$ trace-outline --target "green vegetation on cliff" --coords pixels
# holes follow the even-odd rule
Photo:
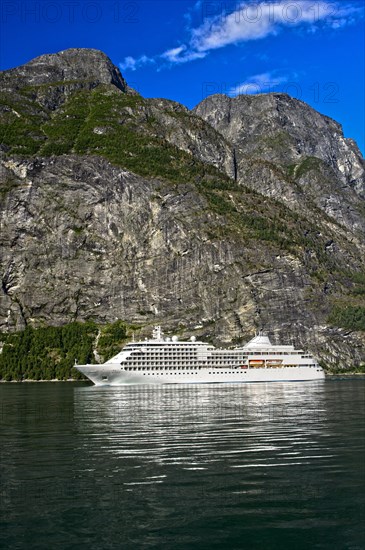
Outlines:
[[[121,93],[110,86],[100,86],[93,90],[83,90],[74,92],[56,112],[47,112],[39,106],[39,113],[30,111],[28,96],[32,87],[20,91],[21,95],[17,101],[8,94],[1,94],[0,103],[4,106],[0,116],[0,140],[9,155],[21,153],[25,155],[57,156],[65,154],[90,154],[103,156],[113,163],[145,177],[163,178],[173,183],[200,182],[208,182],[212,179],[223,183],[229,181],[229,177],[212,166],[200,161],[159,136],[160,129],[158,121],[150,114],[149,102],[141,97]],[[168,112],[165,116],[176,117],[176,113]]]
[[[121,348],[127,336],[127,325],[121,321],[116,321],[115,323],[99,327],[93,322],[80,323],[76,322],[59,327],[51,327],[33,328],[29,326],[20,332],[8,334],[0,334],[0,341],[3,347],[0,356],[0,380],[10,381],[35,380],[50,380],[83,379],[84,377],[73,367],[76,359],[79,364],[95,363],[94,350],[97,342],[97,351],[104,361],[116,354]]]
[[[115,323],[109,324],[101,327],[100,332],[100,336],[97,342],[97,352],[101,357],[104,362],[118,353],[125,342],[128,334],[128,327],[124,322],[120,321],[116,321]]]
[[[347,376],[348,375],[352,375],[365,374],[365,364],[361,364],[363,365],[352,365],[351,367],[338,365],[329,367],[325,367],[326,374],[331,375],[343,375]]]
[[[292,177],[299,179],[305,175],[309,172],[313,170],[318,171],[326,164],[322,160],[316,157],[309,156],[303,160],[298,164],[292,164],[287,167],[288,174]]]
[[[359,306],[355,306],[349,305],[343,306],[337,305],[339,306],[335,306],[328,320],[330,324],[337,326],[342,327],[349,330],[360,331],[365,331],[365,307]]]

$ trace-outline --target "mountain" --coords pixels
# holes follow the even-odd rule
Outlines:
[[[365,164],[354,141],[344,138],[341,125],[286,94],[264,94],[231,98],[220,95],[210,96],[191,111],[175,102],[164,99],[145,99],[129,87],[120,72],[101,51],[84,49],[73,49],[37,58],[23,66],[0,73],[0,252],[1,256],[0,331],[9,332],[29,326],[60,325],[77,320],[109,323],[118,318],[145,327],[146,334],[154,323],[183,335],[194,333],[221,345],[245,341],[260,327],[268,331],[276,343],[293,341],[316,354],[325,364],[353,366],[365,362]]]
[[[208,122],[232,144],[235,150],[237,181],[250,186],[264,195],[282,200],[290,208],[299,212],[306,208],[308,213],[314,205],[349,229],[365,234],[364,204],[365,194],[365,163],[354,140],[344,138],[341,126],[333,120],[317,112],[308,105],[285,94],[272,93],[253,96],[239,96],[233,99],[220,95],[210,96],[195,108],[194,112]]]

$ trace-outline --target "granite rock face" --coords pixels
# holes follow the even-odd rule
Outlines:
[[[365,162],[355,142],[351,139],[344,138],[341,125],[316,111],[308,105],[285,94],[272,93],[232,98],[222,95],[209,96],[195,108],[193,112],[208,122],[234,146],[237,168],[237,180],[258,190],[265,195],[284,201],[295,210],[302,210],[303,206],[313,204],[340,223],[351,229],[365,234],[364,200],[365,196]]]
[[[199,160],[212,165],[218,169],[226,172],[229,177],[234,178],[235,174],[235,165],[233,148],[231,143],[224,138],[222,134],[217,131],[209,124],[180,104],[166,99],[150,99],[146,107],[146,112],[151,116],[155,117],[158,122],[158,133],[160,137],[166,140],[171,144],[188,153]]]
[[[81,93],[92,94],[101,88],[112,109],[94,114],[95,119],[77,122],[77,136],[67,152],[57,155],[21,154],[21,145],[4,135],[0,164],[0,259],[1,263],[0,331],[16,330],[26,325],[61,324],[75,320],[93,319],[101,323],[120,319],[144,325],[148,335],[153,324],[162,324],[166,332],[175,330],[181,335],[195,334],[220,345],[247,341],[256,329],[265,328],[275,342],[292,342],[309,349],[328,364],[358,364],[365,361],[365,333],[346,330],[327,323],[334,304],[362,305],[363,299],[354,282],[365,270],[364,223],[364,163],[354,142],[343,137],[340,125],[288,96],[272,94],[232,99],[222,96],[209,97],[192,112],[169,100],[135,98],[119,72],[103,53],[92,50],[69,50],[59,54],[43,56],[26,65],[0,74],[1,90],[13,90],[18,104],[4,103],[0,116],[3,126],[23,116],[22,105],[41,116],[37,132],[43,132],[42,148],[53,137],[55,121],[67,121],[69,103]],[[151,174],[139,168],[152,147],[156,153],[150,157]],[[107,142],[114,155],[108,159]],[[77,88],[62,88],[66,81]],[[127,98],[122,105],[117,98]]]
[[[114,66],[108,57],[102,51],[90,49],[73,48],[54,54],[48,54],[35,58],[25,65],[0,73],[0,89],[16,92],[21,89],[28,88],[32,91],[31,98],[42,106],[54,111],[73,92],[83,89],[91,89],[101,84],[112,84],[122,92],[135,92],[128,87],[118,68]]]

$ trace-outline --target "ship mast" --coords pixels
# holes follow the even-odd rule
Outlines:
[[[155,326],[152,333],[153,339],[158,340],[162,340],[163,338],[163,333],[161,327],[162,326]]]

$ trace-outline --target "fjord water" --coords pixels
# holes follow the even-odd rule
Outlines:
[[[352,379],[301,383],[99,388],[80,383],[1,384],[0,509],[0,547],[8,549],[160,548],[305,549],[363,549],[365,545],[363,521],[365,485],[364,445],[365,433],[364,399],[365,381]]]

